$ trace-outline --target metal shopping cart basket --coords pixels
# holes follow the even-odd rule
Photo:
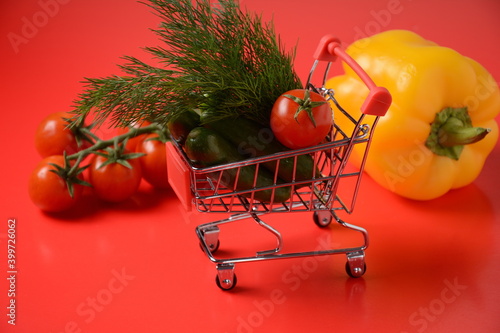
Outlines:
[[[307,81],[306,88],[320,93],[334,105],[334,118],[346,117],[351,125],[349,129],[340,127],[335,123],[326,142],[312,147],[286,151],[227,164],[201,168],[193,167],[180,145],[173,141],[167,145],[168,170],[169,180],[178,197],[189,210],[192,205],[200,212],[211,213],[229,213],[228,218],[198,225],[196,231],[202,249],[206,255],[217,266],[216,284],[225,291],[231,289],[236,285],[235,264],[254,261],[337,254],[345,254],[347,258],[346,271],[350,277],[360,277],[366,272],[365,251],[368,246],[368,233],[364,228],[347,223],[338,216],[337,211],[352,212],[356,199],[370,143],[379,117],[385,114],[391,103],[391,96],[385,88],[377,86],[358,64],[344,51],[338,39],[328,34],[322,38],[314,55],[314,62]],[[260,216],[270,213],[290,213],[293,212],[312,212],[314,222],[321,227],[327,227],[333,219],[341,226],[361,234],[363,238],[363,245],[356,247],[289,253],[283,253],[283,238],[280,232],[262,220]],[[253,166],[257,172],[265,163],[274,162],[277,167],[287,159],[296,164],[300,155],[310,155],[314,161],[314,165],[320,173],[313,173],[311,179],[297,180],[265,187],[256,187],[246,190],[224,187],[219,180],[229,168],[238,173],[240,168]],[[276,237],[277,245],[275,249],[257,252],[254,256],[221,259],[214,255],[219,247],[220,225],[237,221],[251,217],[260,226],[271,233]],[[333,91],[324,88],[330,66],[338,57],[354,70],[368,88],[369,92],[358,119],[353,117],[338,104]],[[293,194],[287,201],[280,203],[264,203],[253,198],[255,192],[265,190],[273,191],[284,186],[290,186]],[[360,168],[355,170],[347,168],[347,162],[355,145],[363,145],[364,151]],[[325,67],[321,85],[315,86],[312,82],[319,67]],[[341,196],[339,189],[345,181],[351,188],[345,198]]]

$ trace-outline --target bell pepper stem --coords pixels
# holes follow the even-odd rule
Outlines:
[[[451,147],[453,146],[471,144],[477,142],[484,138],[490,131],[490,129],[483,128],[479,127],[465,127],[463,123],[457,118],[451,117],[439,130],[438,135],[439,139],[438,140],[439,144],[444,147]]]
[[[441,156],[445,156],[453,159],[458,160],[465,145],[472,144],[481,140],[491,131],[489,129],[478,127],[473,127],[467,108],[446,108],[437,113],[431,127],[431,131],[426,141],[426,146],[434,153]]]

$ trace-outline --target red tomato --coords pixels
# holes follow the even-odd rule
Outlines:
[[[323,141],[328,134],[333,124],[333,115],[329,103],[320,95],[314,92],[303,89],[295,89],[282,94],[276,101],[272,108],[270,122],[271,128],[275,136],[281,143],[289,148],[294,149],[308,147],[318,144]],[[313,123],[307,110],[302,110],[298,112],[301,105],[306,109],[308,106],[314,121]],[[293,100],[297,97],[300,101]],[[309,98],[305,95],[309,94]]]
[[[73,131],[67,128],[68,124],[69,123],[62,118],[70,118],[74,115],[66,112],[57,112],[51,114],[41,121],[36,130],[35,135],[35,148],[42,157],[46,157],[54,155],[62,155],[65,150],[68,155],[75,153],[79,150],[88,147],[89,143],[86,141],[82,141],[82,146],[79,147]]]
[[[58,175],[50,170],[56,170],[56,168],[48,163],[52,163],[60,166],[64,166],[64,157],[61,155],[55,155],[44,158],[36,167],[29,178],[29,185],[28,189],[30,198],[35,205],[42,210],[49,212],[58,212],[66,210],[75,205],[79,200],[83,191],[83,186],[78,184],[73,184],[73,197],[70,196],[67,186],[66,181]],[[83,176],[79,174],[79,178],[83,181]]]
[[[103,200],[111,202],[120,202],[125,200],[132,196],[137,190],[142,179],[140,161],[136,158],[126,160],[131,165],[131,169],[117,162],[104,165],[102,164],[107,161],[107,157],[99,155],[94,155],[89,168],[89,181],[91,184],[96,195]]]
[[[142,141],[137,148],[136,152],[146,154],[140,158],[142,174],[144,179],[150,184],[156,188],[160,188],[164,189],[170,187],[167,177],[167,170],[166,151],[165,144],[158,139],[158,135],[154,134],[149,134]]]
[[[146,135],[144,134],[129,139],[125,147],[128,151],[136,151],[140,144]],[[130,129],[129,127],[119,127],[116,129],[117,135],[120,135],[128,133]],[[151,123],[147,121],[144,121],[140,123],[135,123],[130,127],[136,128],[140,128],[145,127],[151,124]]]

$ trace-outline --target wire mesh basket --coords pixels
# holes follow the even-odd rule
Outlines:
[[[217,267],[216,284],[225,291],[231,289],[236,285],[235,264],[254,261],[337,254],[345,254],[347,258],[346,271],[350,277],[360,277],[366,272],[365,251],[368,246],[368,233],[364,228],[350,224],[339,218],[337,211],[344,211],[350,214],[354,208],[369,148],[378,119],[385,114],[391,103],[391,96],[385,88],[377,86],[366,73],[343,49],[339,40],[333,36],[327,35],[322,38],[314,55],[314,60],[305,88],[320,94],[334,107],[334,120],[344,116],[349,126],[340,127],[335,120],[329,135],[323,143],[311,147],[284,151],[225,164],[201,168],[193,166],[181,146],[173,140],[167,146],[169,182],[186,209],[194,207],[201,213],[229,213],[229,218],[198,225],[196,231],[202,250]],[[308,251],[292,253],[283,253],[283,238],[280,232],[262,220],[261,215],[271,213],[290,213],[292,212],[312,212],[313,220],[319,227],[327,227],[333,219],[341,226],[361,234],[363,238],[363,244],[356,247],[340,248],[318,251]],[[276,236],[277,246],[271,250],[259,251],[255,255],[233,258],[216,258],[215,254],[220,245],[219,236],[221,225],[238,221],[250,217],[260,226]],[[369,93],[364,103],[359,117],[355,118],[339,104],[335,97],[335,92],[324,87],[331,65],[339,58],[352,68],[369,89]],[[223,179],[229,174],[238,177],[244,168],[253,170],[255,180],[253,185],[244,189],[227,186]],[[271,185],[259,186],[256,180],[261,171],[271,167],[275,180]],[[360,169],[349,166],[348,161],[355,146],[361,146],[362,156]],[[308,178],[298,176],[297,170],[305,156],[311,162],[313,171]],[[285,164],[293,167],[292,177],[285,182],[278,182],[278,169]],[[258,191],[267,191],[271,199],[266,202],[255,199]],[[283,190],[291,191],[286,200],[275,200]],[[320,84],[316,85],[312,83],[319,72],[323,72]]]

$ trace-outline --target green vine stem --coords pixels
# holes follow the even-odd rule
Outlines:
[[[67,175],[74,175],[79,173],[82,168],[79,167],[85,157],[91,154],[95,154],[111,146],[114,146],[120,143],[123,143],[132,138],[139,136],[143,134],[158,133],[159,137],[164,137],[164,128],[160,125],[156,123],[153,123],[147,126],[137,128],[135,127],[131,128],[128,132],[104,141],[91,132],[89,128],[85,127],[80,128],[80,131],[85,135],[93,140],[94,144],[89,147],[67,156],[66,157],[68,169],[71,164],[71,168],[67,171]],[[68,163],[72,160],[76,160],[75,163]]]

